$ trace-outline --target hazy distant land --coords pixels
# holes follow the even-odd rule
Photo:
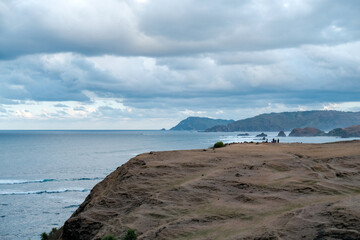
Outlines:
[[[215,119],[206,118],[190,117],[182,121],[170,130],[197,130],[201,131],[204,130],[210,132],[223,132],[244,131],[242,132],[251,131],[290,131],[296,128],[301,128],[310,127],[319,129],[323,131],[328,131],[337,128],[343,128],[360,124],[360,112],[323,111],[300,111],[296,112],[268,113],[249,118],[236,121],[228,120],[231,122],[218,124]],[[204,129],[205,123],[212,126]],[[200,120],[203,125],[197,125]],[[227,120],[220,120],[225,122]]]
[[[181,122],[169,130],[194,130],[210,132],[226,132],[241,131],[245,132],[250,131],[291,131],[290,136],[335,136],[344,138],[351,137],[360,137],[360,112],[323,111],[305,111],[303,112],[290,112],[263,114],[250,118],[236,121],[230,120],[214,119],[201,117],[189,117]],[[218,123],[225,123],[228,121],[227,125],[218,125]],[[325,130],[330,130],[329,133],[325,133]],[[205,126],[210,126],[212,127],[205,128]]]
[[[219,125],[225,125],[234,122],[234,120],[233,120],[213,119],[204,117],[188,117],[172,128],[169,130],[190,130],[203,131],[212,127]]]

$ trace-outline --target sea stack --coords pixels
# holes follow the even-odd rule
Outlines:
[[[286,133],[285,135],[284,131],[280,131],[277,136],[278,137],[286,137]]]

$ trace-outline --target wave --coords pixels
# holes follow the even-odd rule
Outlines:
[[[65,180],[72,181],[76,181],[91,180],[101,180],[105,179],[100,177],[97,177],[93,178],[79,178],[67,179]]]
[[[6,185],[23,184],[38,183],[55,182],[74,181],[87,181],[96,180],[100,180],[104,179],[99,177],[95,177],[93,178],[81,178],[63,179],[48,179],[30,180],[26,180],[8,179],[0,179],[0,185]]]
[[[85,189],[81,188],[75,189],[77,188],[71,188],[69,189],[48,190],[44,190],[28,191],[22,191],[24,192],[18,191],[0,191],[0,195],[24,195],[41,194],[54,194],[58,193],[77,192],[88,192],[91,190],[89,189]]]
[[[57,181],[54,179],[49,179],[33,180],[21,180],[5,179],[0,179],[0,185],[8,185],[19,184],[36,183],[41,183],[46,182]]]
[[[81,205],[77,204],[75,205],[71,205],[63,207],[65,209],[72,208],[76,208],[80,206]]]

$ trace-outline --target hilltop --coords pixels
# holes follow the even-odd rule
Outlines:
[[[138,155],[117,169],[94,187],[86,199],[68,220],[60,231],[62,240],[98,240],[109,234],[114,234],[119,240],[129,227],[136,229],[139,235],[138,240],[176,240],[191,239],[195,240],[216,239],[226,240],[243,239],[360,239],[360,169],[359,165],[360,153],[360,141],[323,144],[232,144],[223,148],[181,151],[153,152]]]

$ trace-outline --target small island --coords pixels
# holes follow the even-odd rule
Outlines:
[[[237,134],[237,136],[249,136],[249,133],[239,133],[241,134]]]
[[[267,137],[268,135],[264,133],[263,133],[256,135],[256,137]]]
[[[301,137],[322,136],[326,136],[325,132],[322,131],[318,129],[310,127],[307,127],[303,128],[297,128],[293,129],[289,135],[289,137]]]

